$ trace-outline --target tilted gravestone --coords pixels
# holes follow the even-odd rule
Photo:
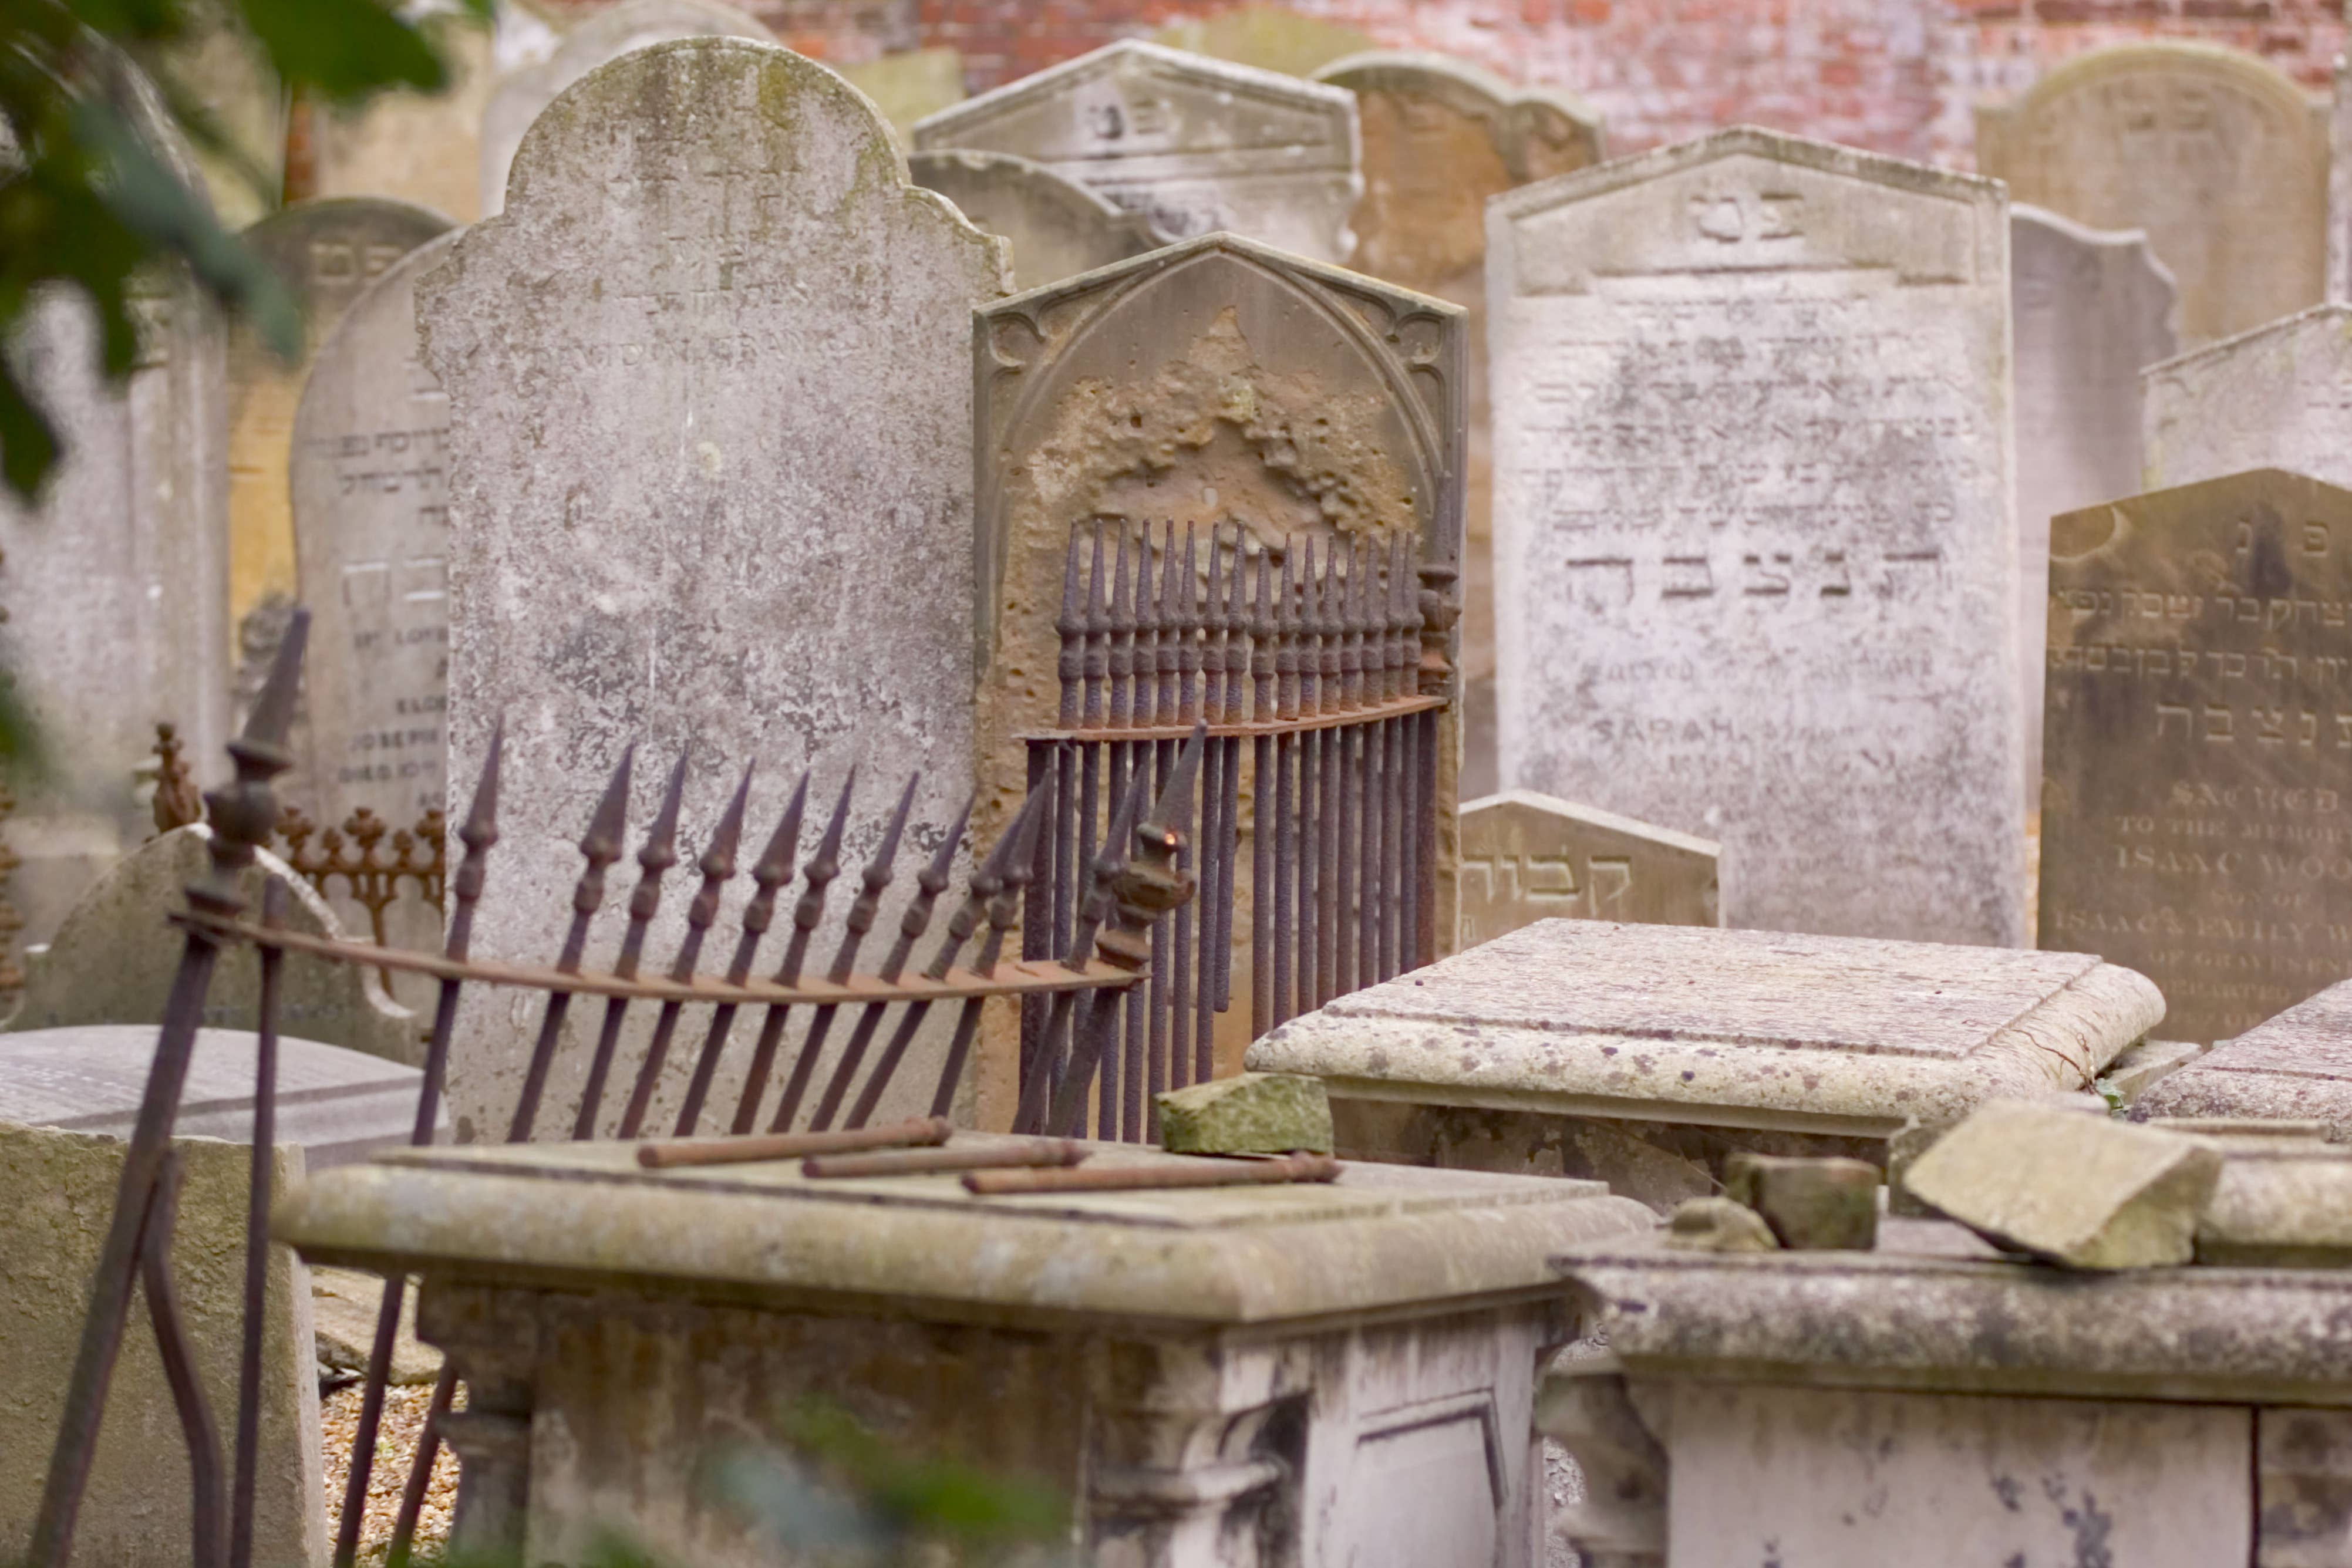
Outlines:
[[[2142,377],[2146,489],[2168,488],[2265,466],[2352,486],[2352,451],[2345,439],[2352,412],[2352,303],[2319,305],[2208,347],[2147,367]]]
[[[746,870],[802,768],[815,767],[803,856],[847,768],[862,780],[843,864],[865,858],[909,771],[923,771],[898,875],[909,879],[963,807],[971,775],[971,311],[1004,290],[1003,246],[914,186],[870,102],[821,66],[771,45],[699,37],[642,49],[581,79],[541,116],[516,161],[508,211],[468,230],[416,290],[424,364],[447,392],[452,527],[449,722],[452,815],[462,815],[499,716],[506,722],[499,844],[473,939],[477,955],[542,964],[558,953],[583,862],[575,847],[625,745],[642,741],[631,854],[672,758],[691,748],[681,854],[697,857],[745,766],[758,764],[742,857]],[[538,1024],[530,998],[485,998],[460,1020],[451,1090],[460,1139],[503,1134]],[[681,870],[646,951],[662,964],[684,931]],[[586,1052],[576,1038],[550,1089],[550,1104],[575,1099]],[[614,896],[591,949],[609,956],[623,920]],[[720,919],[733,921],[749,878],[738,877]],[[592,1009],[572,1009],[574,1033],[596,1030]],[[901,1088],[929,1078],[911,1058]]]
[[[2008,219],[1999,188],[1986,182],[1744,128],[1522,188],[1488,205],[1489,331],[1495,391],[1499,749],[1504,783],[1549,792],[1722,841],[1724,919],[1729,925],[2011,945],[2027,937],[2015,532],[2011,507]]]
[[[2134,1103],[2135,1117],[2215,1117],[2322,1122],[2332,1142],[2352,1142],[2352,1053],[2345,1043],[2352,1038],[2352,981],[2339,980],[2217,1046],[2214,1050],[2157,1082]]]
[[[1095,193],[1032,161],[1007,153],[956,150],[913,153],[907,162],[914,183],[946,196],[975,226],[1009,241],[1016,287],[1034,288],[1143,254],[1160,244],[1145,217],[1118,207]]]
[[[1719,926],[1718,844],[1532,791],[1514,790],[1466,802],[1461,807],[1459,917],[1455,949],[1459,952],[1547,918],[1577,918],[1627,923]]]
[[[2020,603],[2023,652],[2027,787],[2031,802],[2039,800],[2044,627],[2051,517],[2088,504],[2137,493],[2140,484],[2139,371],[2174,350],[2175,286],[2142,233],[2104,234],[2033,207],[2012,206],[2011,225],[2018,517],[2021,538]]]
[[[1353,219],[1357,243],[1350,267],[1462,305],[1471,312],[1463,656],[1465,791],[1483,795],[1496,789],[1492,515],[1492,421],[1487,394],[1484,206],[1489,198],[1516,186],[1589,166],[1601,158],[1603,135],[1597,114],[1564,92],[1517,89],[1466,63],[1434,55],[1375,50],[1335,60],[1315,73],[1315,78],[1356,94],[1361,133],[1365,193]]]
[[[157,721],[173,721],[209,783],[229,737],[232,636],[227,612],[227,485],[224,329],[204,296],[181,275],[143,273],[130,299],[139,336],[133,370],[119,388],[101,375],[98,323],[78,293],[40,297],[9,348],[17,371],[59,435],[64,455],[33,509],[0,494],[0,664],[44,742],[46,770],[37,780],[16,783],[19,801],[5,825],[7,845],[22,861],[5,891],[26,922],[23,941],[44,940],[93,878],[152,831],[149,810],[134,794],[135,772],[151,753]],[[125,63],[118,66],[119,98],[151,146],[190,189],[201,193],[203,180],[152,87]]]
[[[1024,156],[1147,217],[1160,234],[1180,239],[1228,230],[1322,262],[1344,262],[1352,248],[1347,224],[1360,192],[1355,100],[1341,89],[1135,41],[1124,41],[1055,66],[925,118],[914,130],[917,149],[978,148]]]
[[[602,65],[650,44],[698,37],[724,37],[771,42],[773,35],[752,17],[720,0],[624,0],[593,15],[565,35],[551,56],[508,73],[497,82],[481,114],[478,210],[484,216],[500,212],[505,204],[509,169],[529,128],[542,110],[572,84]]]
[[[229,357],[230,439],[230,612],[240,624],[265,597],[290,600],[298,594],[288,461],[295,415],[310,369],[346,308],[402,256],[450,227],[447,218],[405,203],[368,197],[298,203],[257,222],[243,232],[243,241],[284,281],[304,310],[304,352],[293,364],[280,361],[247,329],[232,332]]]
[[[1072,528],[1102,519],[1136,537],[1168,525],[1194,540],[1194,573],[1204,573],[1221,535],[1227,562],[1237,533],[1247,565],[1279,557],[1286,539],[1314,544],[1318,560],[1349,537],[1379,545],[1403,534],[1449,591],[1460,559],[1464,327],[1458,308],[1227,235],[1197,239],[987,308],[978,319],[978,549],[980,839],[989,842],[1017,808],[1026,781],[1024,737],[1057,725],[1058,618]],[[1439,731],[1436,934],[1452,935],[1455,728],[1449,715]],[[1244,999],[1219,1030],[1221,1050],[1245,1042],[1250,993],[1250,838],[1242,837],[1230,995]],[[1012,1089],[1012,1061],[993,1052],[982,1102]],[[1251,800],[1255,772],[1235,791]]]
[[[2097,954],[2150,975],[2168,997],[2167,1038],[2204,1043],[2240,1033],[2352,972],[2352,816],[2343,762],[2352,757],[2352,705],[2344,702],[2346,629],[2352,624],[2352,494],[2305,476],[2265,469],[2136,497],[2067,515],[2053,522],[2040,909],[2041,946]]]
[[[2057,67],[2013,103],[1977,110],[1977,166],[1981,174],[2007,182],[2011,196],[2100,229],[2142,229],[2179,285],[2181,340],[2194,346],[2239,332],[2317,302],[2323,296],[2328,171],[2327,134],[2319,111],[2286,77],[2252,55],[2195,43],[2148,40],[2095,50]]]

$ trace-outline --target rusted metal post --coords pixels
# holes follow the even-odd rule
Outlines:
[[[658,909],[662,879],[678,861],[676,841],[688,760],[683,750],[673,768],[657,815],[639,852],[640,880],[630,899],[628,924],[614,972],[627,979],[636,975],[650,925]],[[628,1004],[628,998],[614,997],[608,1000],[572,1131],[573,1140],[593,1139]]]
[[[804,768],[785,810],[752,871],[754,893],[743,910],[738,944],[727,972],[728,982],[738,986],[749,977],[763,938],[772,923],[779,891],[792,880],[811,775]],[[729,1001],[715,1007],[674,1128],[677,1136],[690,1135],[697,1128],[737,1012],[737,1005]]]
[[[693,977],[709,932],[716,921],[725,884],[734,874],[753,769],[748,765],[698,867],[702,879],[687,914],[688,932],[674,958],[669,973],[672,979],[683,981]],[[638,1136],[664,1069],[684,1004],[675,1000],[663,1002],[654,1031],[622,1116],[617,1134],[625,1140]]]
[[[579,846],[586,863],[573,894],[573,916],[556,967],[562,973],[575,973],[582,963],[590,925],[603,901],[606,872],[622,852],[635,746],[633,742],[625,751]],[[572,993],[562,990],[551,993],[508,1134],[509,1143],[529,1142],[558,1046]]]
[[[820,844],[803,872],[804,891],[793,910],[793,931],[776,975],[779,984],[797,984],[814,930],[821,921],[830,884],[840,872],[839,852],[856,771],[854,765],[849,770]],[[740,1135],[752,1132],[789,1014],[789,1004],[773,1004],[767,1009],[730,1131]]]

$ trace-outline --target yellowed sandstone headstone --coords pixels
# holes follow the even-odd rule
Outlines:
[[[838,73],[867,95],[881,109],[901,147],[911,146],[910,132],[917,120],[965,99],[962,56],[953,47],[933,47],[888,55],[874,61],[836,67]]]
[[[2326,113],[2283,75],[2252,56],[2205,45],[2167,41],[2124,45],[2086,54],[2053,70],[2013,103],[1977,110],[1979,172],[2008,182],[2011,200],[2040,205],[2095,228],[2146,230],[2157,254],[2179,281],[2182,346],[2190,348],[2293,313],[2323,298],[2329,157]]]
[[[1363,32],[1276,6],[1253,6],[1228,11],[1211,18],[1173,23],[1151,36],[1151,42],[1244,65],[1306,77],[1336,59],[1378,47],[1378,41]]]
[[[315,196],[377,196],[416,204],[464,225],[480,216],[479,146],[484,112],[495,80],[492,34],[471,17],[455,14],[430,17],[424,24],[450,70],[450,84],[437,95],[398,90],[382,93],[357,110],[313,111],[310,128]]]
[[[1575,918],[1632,923],[1714,926],[1722,925],[1718,881],[1719,845],[1710,841],[1533,791],[1511,790],[1463,803],[1460,815],[1461,861],[1456,951],[1461,951],[1547,918]]]

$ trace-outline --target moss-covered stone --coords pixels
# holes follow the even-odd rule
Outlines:
[[[1156,1097],[1161,1121],[1161,1145],[1171,1152],[1213,1154],[1279,1153],[1300,1149],[1327,1154],[1334,1150],[1333,1123],[1325,1087],[1319,1079],[1286,1074],[1245,1073],[1161,1093]]]
[[[1726,1164],[1726,1195],[1758,1212],[1782,1246],[1791,1249],[1871,1249],[1876,1237],[1878,1168],[1865,1161],[1847,1158],[1792,1158],[1739,1151],[1729,1155]]]
[[[1728,1197],[1708,1197],[1685,1200],[1672,1214],[1664,1243],[1669,1249],[1707,1252],[1738,1253],[1767,1252],[1780,1249],[1779,1240],[1760,1215]]]

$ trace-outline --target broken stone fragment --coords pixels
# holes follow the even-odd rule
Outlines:
[[[1726,1253],[1752,1253],[1780,1249],[1780,1242],[1763,1218],[1753,1210],[1727,1197],[1711,1197],[1685,1200],[1674,1210],[1663,1245],[1671,1249]]]
[[[1776,1156],[1743,1151],[1729,1155],[1726,1164],[1726,1196],[1759,1214],[1782,1246],[1790,1249],[1872,1249],[1876,1236],[1880,1172],[1866,1161],[1838,1157],[1804,1158]]]
[[[2069,1268],[2105,1270],[2176,1265],[2191,1260],[2198,1220],[2219,1180],[2222,1156],[2203,1141],[2032,1102],[2006,1100],[1989,1102],[1911,1164],[1905,1179],[1914,1197],[1996,1243]]]
[[[1285,1153],[1297,1149],[1328,1154],[1334,1151],[1334,1128],[1326,1089],[1320,1079],[1293,1074],[1246,1073],[1160,1093],[1155,1098],[1160,1115],[1162,1148],[1171,1152],[1206,1154]]]

